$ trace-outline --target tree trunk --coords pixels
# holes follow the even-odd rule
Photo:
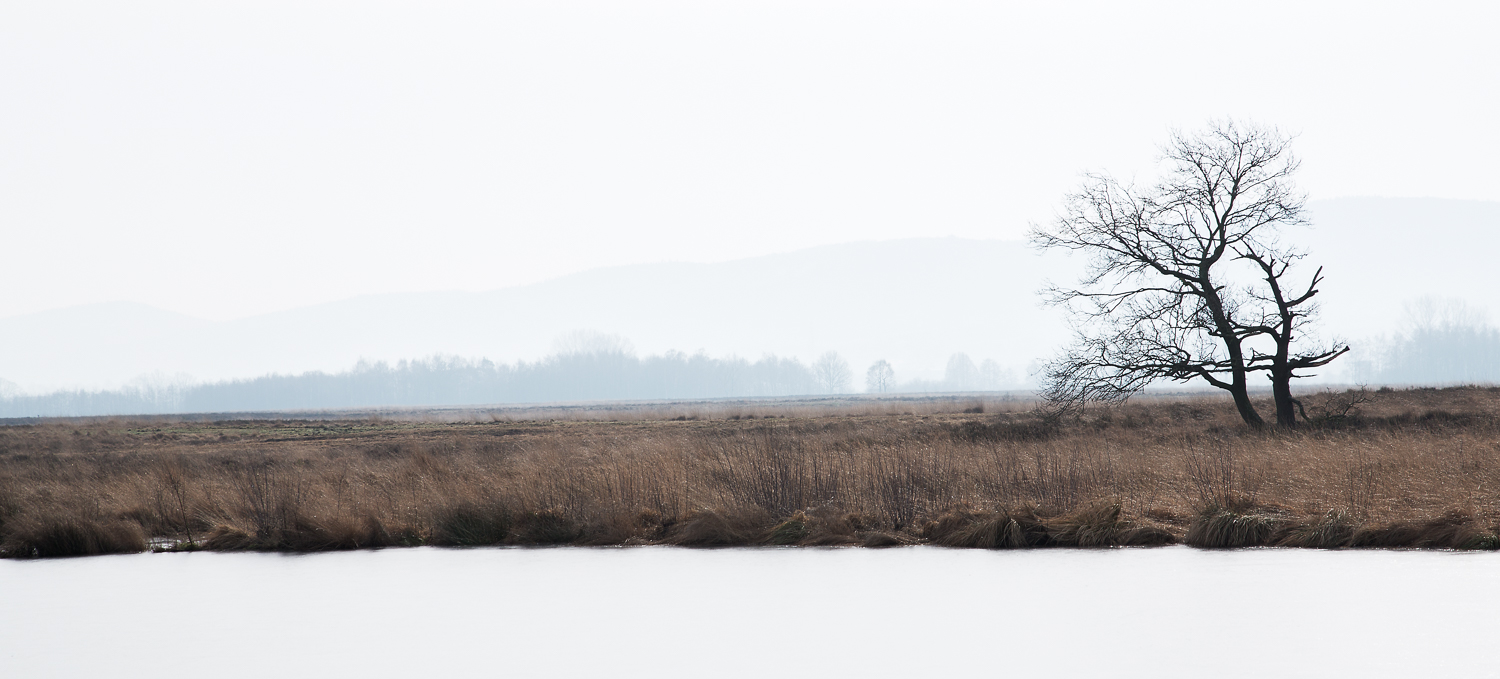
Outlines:
[[[1254,407],[1248,395],[1248,389],[1243,379],[1239,379],[1230,385],[1229,389],[1238,412],[1246,424],[1256,429],[1264,428],[1265,423]]]
[[[1294,314],[1291,305],[1285,301],[1273,269],[1267,268],[1268,282],[1275,295],[1282,320],[1280,333],[1274,336],[1277,343],[1277,350],[1270,373],[1278,427],[1286,429],[1294,428],[1297,424],[1295,408],[1295,401],[1291,395],[1290,386],[1294,371],[1291,366],[1290,349],[1294,327]]]
[[[1295,402],[1290,391],[1290,383],[1291,377],[1290,373],[1280,374],[1273,372],[1272,379],[1277,421],[1277,426],[1283,428],[1294,428],[1297,424],[1295,408]]]
[[[1225,312],[1224,304],[1210,276],[1209,266],[1213,262],[1206,259],[1204,264],[1200,265],[1198,281],[1204,302],[1210,312],[1224,344],[1231,366],[1231,379],[1229,384],[1223,387],[1231,393],[1238,411],[1245,423],[1255,429],[1263,428],[1265,423],[1250,401],[1247,385],[1248,373],[1246,369],[1242,345],[1234,327]]]

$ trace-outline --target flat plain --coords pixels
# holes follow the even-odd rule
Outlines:
[[[981,548],[1100,547],[1183,543],[1208,548],[1257,546],[1500,549],[1500,388],[1462,388],[1324,392],[1302,396],[1310,421],[1295,430],[1245,428],[1227,400],[1209,395],[1156,396],[1064,417],[1047,416],[1030,402],[992,395],[638,404],[418,411],[393,414],[288,414],[276,418],[198,417],[37,421],[0,426],[0,555],[19,558],[162,550],[312,551],[416,545],[861,545],[871,547],[922,544]]]

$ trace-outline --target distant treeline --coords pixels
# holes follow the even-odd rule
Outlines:
[[[1425,298],[1407,306],[1406,329],[1391,337],[1374,340],[1365,348],[1362,357],[1351,362],[1349,373],[1355,381],[1373,384],[1412,385],[1500,384],[1500,330],[1486,322],[1482,315],[1456,300]]]
[[[755,361],[675,352],[641,358],[621,351],[555,355],[534,362],[498,363],[483,359],[438,357],[394,363],[360,362],[351,370],[339,373],[312,372],[295,375],[274,375],[194,385],[133,387],[104,391],[63,391],[42,395],[16,395],[0,400],[0,416],[12,417],[223,412],[358,408],[363,407],[468,405],[498,403],[782,396],[824,393],[812,370],[796,359],[768,356]]]
[[[1389,348],[1380,374],[1383,382],[1396,382],[1400,384],[1417,384],[1421,382],[1436,382],[1440,384],[1456,384],[1460,382],[1500,382],[1500,331],[1492,327],[1458,327],[1454,328],[1425,328],[1402,337]]]
[[[1424,328],[1399,336],[1384,347],[1372,376],[1374,380],[1384,384],[1445,384],[1500,383],[1500,329],[1483,326],[1443,328]]]
[[[507,363],[442,356],[392,363],[363,361],[345,372],[266,376],[201,384],[141,383],[108,391],[69,390],[37,395],[22,394],[0,379],[0,418],[305,410],[622,400],[653,400],[792,396],[854,392],[851,366],[832,351],[808,365],[794,358],[768,356],[755,361],[676,352],[640,357],[624,347],[616,349],[575,348],[536,361]],[[1406,332],[1367,342],[1338,378],[1368,384],[1431,385],[1500,383],[1500,329],[1476,320],[1449,321],[1415,323]],[[977,364],[962,353],[950,357],[942,380],[890,380],[888,386],[865,385],[865,391],[928,392],[992,391],[1024,387],[1014,374],[989,359]]]

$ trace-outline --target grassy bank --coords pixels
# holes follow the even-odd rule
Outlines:
[[[0,554],[13,558],[143,551],[154,544],[196,549],[311,551],[405,545],[899,545],[920,543],[972,548],[1089,547],[1183,543],[1198,546],[1500,548],[1500,389],[1377,391],[1351,411],[1343,395],[1306,398],[1315,423],[1295,432],[1253,432],[1243,428],[1228,402],[1215,398],[1154,399],[1055,423],[1039,417],[1021,404],[966,401],[856,404],[836,408],[787,404],[687,412],[675,405],[612,421],[598,415],[534,420],[477,416],[467,423],[402,420],[95,420],[0,427]]]

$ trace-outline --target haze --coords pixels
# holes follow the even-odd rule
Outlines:
[[[954,351],[997,360],[1019,375],[1067,330],[1033,308],[1041,274],[1063,270],[1038,260],[997,273],[972,256],[942,285],[925,273],[951,269],[951,250],[1014,253],[1029,223],[1046,221],[1082,171],[1145,172],[1168,131],[1228,115],[1296,132],[1302,184],[1341,237],[1307,242],[1367,286],[1333,292],[1343,273],[1330,268],[1329,331],[1355,337],[1395,331],[1401,301],[1446,295],[1489,314],[1487,256],[1500,242],[1495,175],[1500,69],[1490,33],[1500,14],[1491,4],[1265,3],[1254,6],[958,3],[321,3],[57,3],[0,7],[0,219],[7,255],[0,271],[0,324],[7,330],[0,375],[30,389],[113,386],[152,370],[210,379],[347,367],[360,358],[393,360],[446,352],[506,361],[541,357],[562,332],[587,328],[624,336],[644,352],[702,349],[712,355],[777,353],[810,361],[826,348],[844,352],[859,371],[873,358],[891,358],[908,376],[936,376]],[[722,305],[705,316],[753,319],[755,332],[705,327],[696,309],[669,323],[560,310],[532,326],[493,319],[462,333],[414,332],[393,315],[388,341],[370,338],[364,325],[323,322],[314,307],[382,293],[439,293],[458,306],[464,294],[620,280],[598,272],[557,280],[603,267],[751,260],[732,287],[682,291],[693,303]],[[881,277],[870,266],[817,290],[776,284],[776,261],[817,268],[802,250],[849,245],[819,251],[845,264],[883,242],[916,297],[896,301],[858,283]],[[233,329],[265,326],[296,318],[317,327],[304,348],[286,337],[267,343]],[[188,326],[220,328],[156,346],[148,338]],[[949,248],[901,246],[905,239],[952,237]],[[1355,197],[1447,199],[1441,201],[1349,203]],[[724,268],[673,283],[732,280]],[[940,309],[948,320],[912,318],[910,308]],[[610,291],[577,289],[568,304]],[[59,345],[59,328],[89,336]],[[818,309],[840,309],[820,325]],[[146,341],[129,324],[150,325]],[[655,310],[671,300],[640,300]]]

